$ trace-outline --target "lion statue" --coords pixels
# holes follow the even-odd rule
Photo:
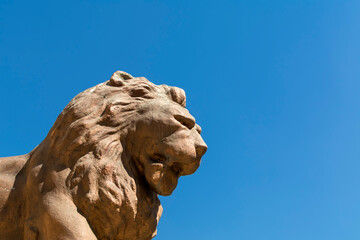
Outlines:
[[[197,170],[207,147],[200,135],[201,129],[185,107],[186,100],[184,91],[179,88],[154,84],[142,77],[133,77],[128,73],[117,71],[112,75],[111,79],[79,94],[69,103],[58,117],[45,139],[31,152],[22,156],[0,158],[0,240],[73,240],[77,239],[96,240],[143,240],[152,239],[156,234],[156,229],[162,210],[158,195],[170,195],[176,187],[180,176],[192,174]]]

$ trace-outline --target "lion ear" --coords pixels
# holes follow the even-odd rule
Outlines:
[[[125,72],[121,71],[117,71],[115,72],[114,72],[110,79],[110,80],[109,84],[112,86],[123,86],[125,83],[125,81],[133,78],[133,76]]]
[[[186,107],[186,98],[185,91],[183,89],[176,87],[171,87],[170,89],[170,93],[173,101],[177,102],[179,104],[184,107]]]

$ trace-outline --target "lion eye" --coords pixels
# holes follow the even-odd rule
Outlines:
[[[149,92],[147,89],[143,88],[139,88],[135,89],[132,89],[130,92],[130,96],[135,97],[141,97],[145,95]]]
[[[173,171],[176,175],[181,175],[183,170],[182,169],[181,167],[177,165],[174,165],[171,167]]]
[[[183,115],[174,115],[174,118],[184,126],[191,130],[195,125],[195,119],[188,117],[187,117]]]
[[[158,154],[157,154],[153,156],[152,160],[153,162],[162,163],[166,162],[166,160],[167,160],[165,156]]]

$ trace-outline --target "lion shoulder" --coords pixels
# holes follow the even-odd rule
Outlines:
[[[0,210],[1,210],[4,204],[5,204],[10,193],[13,188],[14,183],[17,175],[23,167],[27,161],[28,159],[28,154],[26,155],[0,158]]]

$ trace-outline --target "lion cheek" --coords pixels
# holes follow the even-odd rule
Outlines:
[[[163,175],[161,171],[155,171],[151,173],[146,175],[147,181],[152,183],[154,185],[158,185],[160,183],[162,176]]]
[[[145,166],[145,174],[146,180],[152,185],[158,185],[163,175],[164,168],[163,164],[159,163],[155,163]]]
[[[178,178],[171,170],[167,168],[162,164],[158,163],[154,163],[149,165],[145,167],[145,177],[150,186],[155,193],[162,195],[167,196],[171,194],[177,186]]]
[[[152,165],[145,166],[145,177],[147,182],[151,188],[154,192],[158,193],[159,189],[160,183],[163,177],[163,167],[158,166],[163,164],[150,164]]]
[[[171,195],[172,193],[175,189],[177,185],[178,181],[178,177],[170,171],[167,171],[162,177],[158,184],[156,186],[156,192],[161,195],[166,196]]]

